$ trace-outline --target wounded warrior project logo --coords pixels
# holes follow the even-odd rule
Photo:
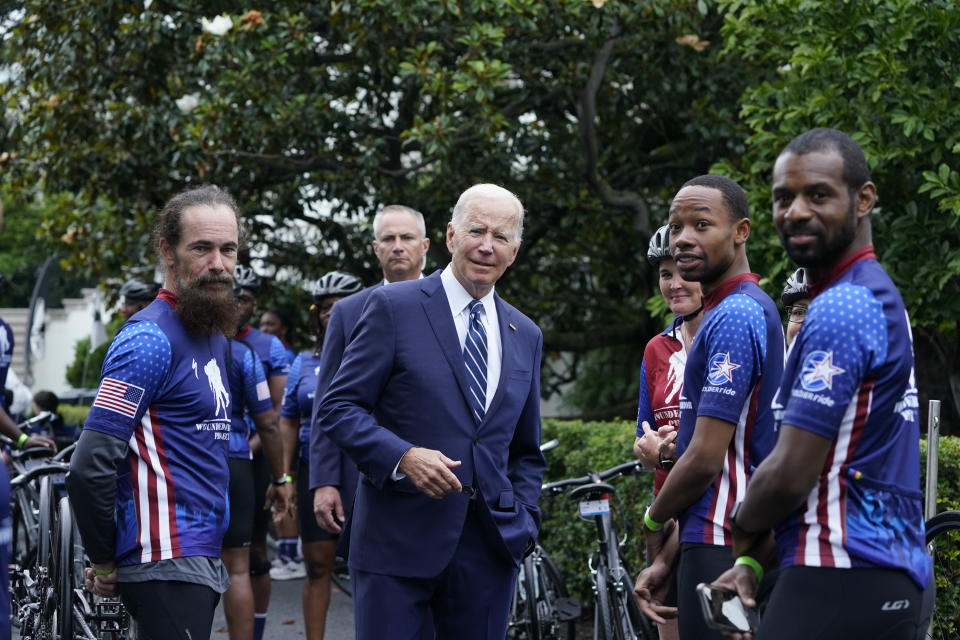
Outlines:
[[[226,389],[222,379],[220,370],[216,359],[212,358],[204,367],[204,372],[207,376],[210,389],[213,394],[216,405],[215,415],[223,411],[224,418],[228,418],[227,412],[230,402],[230,396]]]
[[[709,371],[707,381],[711,384],[716,386],[733,382],[733,371],[742,365],[731,362],[729,353],[717,353],[712,356],[709,361]]]
[[[845,370],[832,364],[833,352],[818,350],[808,354],[804,361],[800,376],[802,388],[811,392],[817,392],[832,388],[832,380],[834,376],[844,373]]]

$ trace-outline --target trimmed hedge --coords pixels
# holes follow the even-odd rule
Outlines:
[[[630,421],[599,422],[561,421],[545,419],[543,423],[543,440],[558,439],[561,446],[546,453],[547,466],[545,482],[584,475],[590,471],[600,471],[632,459],[636,425]],[[595,530],[592,521],[579,520],[578,505],[563,495],[551,498],[543,495],[540,504],[543,514],[541,544],[562,569],[569,591],[587,607],[592,601],[591,587],[588,575],[587,561],[596,548]],[[611,500],[619,533],[627,536],[623,554],[634,577],[644,565],[643,556],[644,541],[641,529],[642,516],[652,497],[652,472],[608,481],[618,490]],[[939,465],[937,511],[960,510],[960,437],[941,437],[939,448]],[[937,560],[938,607],[946,605],[949,615],[956,626],[942,637],[951,637],[960,626],[960,544]],[[921,439],[922,473],[925,478],[926,442]]]

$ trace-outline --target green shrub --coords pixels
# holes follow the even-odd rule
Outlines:
[[[608,422],[593,422],[545,420],[543,424],[543,440],[558,439],[561,446],[545,454],[547,461],[546,482],[584,475],[590,471],[600,471],[634,459],[632,451],[636,428],[635,423],[626,421]],[[562,495],[551,498],[544,495],[540,504],[543,514],[541,543],[561,569],[567,582],[568,589],[587,606],[592,600],[590,582],[587,569],[587,560],[596,548],[596,530],[592,520],[580,520],[577,503]],[[608,480],[617,489],[611,500],[619,533],[627,536],[623,550],[627,565],[634,574],[642,568],[643,538],[641,527],[643,512],[650,503],[652,488],[652,473]]]
[[[546,419],[543,423],[543,440],[558,439],[561,446],[546,453],[547,464],[545,482],[584,475],[590,471],[600,471],[633,459],[632,446],[635,436],[636,424],[629,421],[602,422],[560,421]],[[578,519],[578,504],[563,495],[551,498],[543,495],[540,504],[543,514],[540,542],[561,568],[571,594],[588,606],[592,601],[591,588],[586,562],[596,548],[595,529],[592,522]],[[634,578],[644,565],[643,552],[642,516],[652,497],[652,473],[610,480],[617,490],[611,500],[619,532],[627,537],[623,552]],[[937,511],[960,510],[960,437],[941,437],[939,447]],[[937,604],[941,611],[946,610],[956,626],[942,637],[957,637],[952,635],[960,626],[960,547],[947,554],[941,554],[937,561]],[[925,479],[926,441],[921,441],[923,468],[921,477]]]
[[[71,426],[82,427],[89,412],[89,407],[85,406],[70,405],[66,404],[60,404],[57,411],[63,419],[65,425]]]
[[[935,637],[953,638],[960,637],[960,534],[954,533],[951,537],[949,543],[937,545],[937,555],[935,559],[935,576],[937,591],[938,624],[942,624],[946,627],[939,629]],[[940,438],[938,450],[939,455],[936,509],[937,513],[949,510],[960,510],[960,437],[945,436]],[[923,472],[925,478],[927,442],[923,440],[921,444]]]

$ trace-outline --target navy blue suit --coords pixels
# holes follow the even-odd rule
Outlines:
[[[379,283],[335,302],[325,333],[316,385],[312,415],[310,437],[309,468],[310,472],[309,486],[311,490],[324,486],[335,486],[339,488],[346,515],[349,520],[358,478],[356,466],[317,426],[317,411],[319,404],[340,366],[345,349],[359,320],[361,313],[369,295],[383,284]]]
[[[496,565],[497,576],[513,572],[537,534],[539,525],[538,499],[545,464],[540,449],[539,372],[543,334],[531,320],[495,295],[503,355],[499,386],[481,423],[476,422],[468,405],[466,371],[453,317],[438,273],[421,280],[399,283],[371,291],[338,371],[317,408],[317,426],[355,462],[361,473],[352,521],[350,565],[353,571],[397,577],[419,585],[449,572],[448,567],[476,564],[467,571],[478,595],[483,593],[483,565]],[[476,500],[461,492],[436,501],[423,494],[406,478],[396,481],[390,479],[400,459],[413,445],[438,450],[462,464],[452,470],[463,486],[477,490]],[[429,596],[441,638],[451,619],[459,616],[466,629],[495,628],[506,614],[511,588],[509,580],[498,583],[496,597],[506,601],[501,613],[499,603],[483,613],[471,612],[467,603],[448,597]],[[478,561],[464,541],[485,547],[486,558]],[[392,620],[387,631],[389,637],[408,637],[396,631],[403,621]],[[358,640],[364,635],[358,619]],[[364,611],[362,602],[356,602],[357,611]],[[490,625],[483,615],[496,619]]]

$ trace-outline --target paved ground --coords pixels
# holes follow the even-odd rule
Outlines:
[[[263,640],[281,640],[305,638],[301,602],[301,596],[304,579],[285,581],[273,581],[269,615]],[[328,616],[325,640],[354,640],[353,624],[352,600],[334,587]],[[221,604],[217,610],[210,640],[229,640]]]

